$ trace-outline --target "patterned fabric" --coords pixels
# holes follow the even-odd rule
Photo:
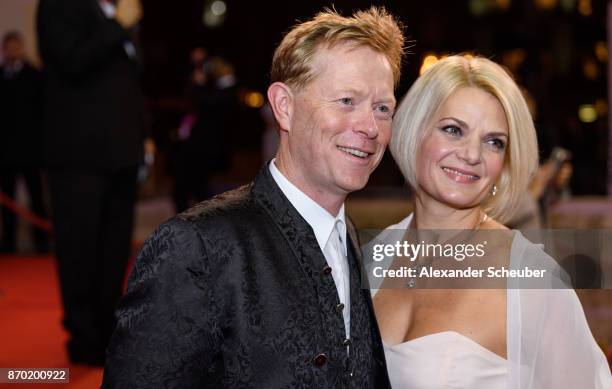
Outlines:
[[[351,339],[349,357],[346,352],[344,323],[334,282],[312,230],[283,195],[272,179],[268,169],[264,167],[253,184],[224,194],[201,204],[165,223],[147,240],[130,277],[128,291],[117,312],[118,324],[108,349],[103,388],[389,388],[383,350],[368,290],[361,290],[359,251],[352,240],[348,258],[351,271]],[[349,235],[353,239],[355,234],[349,222]]]

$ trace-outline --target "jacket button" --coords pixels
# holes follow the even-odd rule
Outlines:
[[[314,358],[314,362],[316,366],[321,367],[327,362],[327,356],[323,353],[321,353]]]
[[[336,306],[336,310],[339,312],[342,312],[345,306],[343,303],[341,303]]]
[[[331,274],[332,270],[333,269],[329,266],[325,266],[322,271],[322,272],[324,275],[328,275]]]
[[[343,343],[343,346],[347,347],[351,345],[351,340],[349,339],[345,339]]]

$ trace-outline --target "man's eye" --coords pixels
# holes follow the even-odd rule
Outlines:
[[[446,126],[442,128],[442,131],[454,136],[460,136],[462,133],[461,129],[456,126]]]
[[[380,105],[376,108],[379,112],[386,113],[391,112],[390,108],[388,106],[384,105]]]
[[[340,99],[339,98],[339,102],[342,104],[347,105],[353,105],[353,99],[348,97],[344,97]]]

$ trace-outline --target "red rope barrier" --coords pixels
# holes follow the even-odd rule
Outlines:
[[[0,192],[0,205],[24,219],[34,226],[43,230],[49,233],[53,232],[52,222],[33,213],[26,208],[21,206],[13,199],[1,191]],[[142,247],[143,243],[142,241],[132,240],[131,245],[133,250],[138,250]]]
[[[34,226],[50,233],[51,233],[53,229],[51,221],[48,220],[36,215],[25,208],[21,206],[14,200],[8,196],[4,193],[0,191],[0,205],[3,206],[12,212],[18,215],[27,221]]]

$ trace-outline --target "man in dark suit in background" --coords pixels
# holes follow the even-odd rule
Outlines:
[[[118,323],[108,350],[103,387],[110,388],[389,388],[381,338],[375,321],[369,290],[361,288],[360,252],[354,229],[344,214],[344,201],[348,193],[363,188],[382,157],[391,135],[391,120],[395,105],[394,85],[398,80],[404,39],[397,23],[385,10],[374,8],[345,18],[330,10],[292,28],[276,50],[272,65],[272,83],[267,93],[280,128],[280,148],[275,159],[265,165],[253,183],[202,203],[162,225],[145,244],[130,277],[128,291],[117,312]]]
[[[143,119],[144,105],[135,50],[130,32],[142,16],[139,0],[120,0],[116,3],[106,0],[40,0],[37,23],[40,53],[44,63],[45,85],[44,125],[45,131],[44,153],[48,168],[57,256],[64,312],[64,324],[70,335],[67,347],[71,362],[98,365],[103,363],[105,349],[114,326],[113,312],[120,298],[122,282],[130,252],[137,170],[142,158],[144,132]]]
[[[43,190],[41,173],[42,153],[42,80],[40,72],[31,65],[24,56],[23,39],[18,32],[12,31],[5,34],[2,41],[3,62],[0,68],[0,190],[13,199],[16,193],[16,181],[20,175],[23,179],[30,197],[30,209],[39,217],[46,217],[43,196]],[[0,252],[16,252],[16,238],[17,225],[15,214],[7,208],[2,208],[2,239],[0,243]],[[35,249],[39,252],[45,252],[48,248],[47,231],[32,227]]]
[[[192,96],[195,112],[189,116],[196,118],[185,139],[179,139],[178,152],[175,158],[175,170],[174,175],[175,183],[173,197],[177,213],[184,211],[193,204],[192,199],[198,202],[209,198],[218,193],[211,185],[210,180],[212,175],[221,173],[228,169],[230,165],[231,150],[229,146],[230,134],[238,128],[238,118],[241,114],[238,103],[238,87],[233,65],[223,58],[216,56],[205,62],[204,66],[194,68],[188,94]]]

